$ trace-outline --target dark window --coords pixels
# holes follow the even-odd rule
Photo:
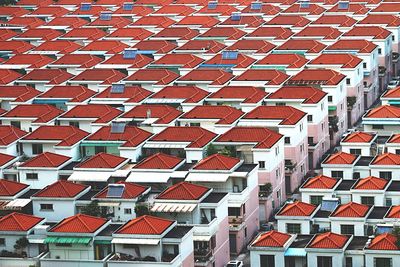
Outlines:
[[[360,177],[360,173],[358,172],[354,172],[353,175],[353,179],[359,179]]]
[[[395,152],[395,154],[400,154],[400,149],[396,149]]]
[[[378,53],[379,55],[382,54],[382,49],[380,48],[378,48]]]
[[[0,238],[0,246],[5,246],[5,238]]]
[[[47,211],[53,211],[53,204],[40,204],[40,210]]]
[[[341,234],[345,234],[352,235],[354,234],[354,225],[341,225]]]
[[[362,196],[361,199],[361,204],[373,206],[371,205],[374,205],[374,197],[368,197]]]
[[[289,233],[296,234],[300,234],[301,232],[301,224],[299,224],[287,223],[286,226],[286,232]]]
[[[102,146],[95,146],[95,154],[101,153],[104,152],[105,154],[106,150],[106,147]]]
[[[73,127],[79,128],[79,121],[70,121],[69,124],[71,126],[75,126]]]
[[[259,163],[259,168],[261,169],[265,169],[265,161],[261,161],[257,162]]]
[[[26,175],[26,179],[29,180],[38,180],[38,174],[36,173],[27,173]]]
[[[125,208],[124,211],[125,214],[132,214],[132,209],[129,208]]]
[[[332,267],[332,257],[326,256],[317,256],[317,267]]]
[[[348,78],[346,78],[346,84],[349,85],[351,84],[351,80]]]
[[[346,257],[345,262],[345,267],[352,267],[353,266],[352,257]]]
[[[393,267],[392,264],[392,259],[390,258],[374,258],[374,267]]]
[[[240,216],[240,208],[238,207],[228,207],[228,216],[236,216],[236,217]]]
[[[383,125],[372,125],[372,129],[382,129],[380,130],[384,129],[384,126]]]
[[[275,256],[273,255],[260,255],[260,266],[267,267],[275,267]]]
[[[367,68],[367,63],[364,62],[363,64],[363,68]]]
[[[290,137],[285,137],[284,140],[285,145],[286,144],[290,144]]]
[[[393,179],[392,178],[392,172],[379,172],[379,177],[382,178],[389,180]]]
[[[312,122],[313,120],[313,116],[311,115],[307,115],[307,120],[308,122]]]
[[[334,178],[343,178],[344,174],[343,176],[343,171],[331,171],[331,177]]]
[[[350,149],[350,154],[357,155],[361,155],[361,149]]]
[[[11,121],[10,124],[15,127],[20,128],[21,128],[21,123],[18,121]]]
[[[323,196],[310,196],[310,203],[314,205],[320,205],[322,202]]]
[[[332,102],[332,98],[333,100],[332,96],[328,96],[328,102]]]
[[[39,154],[43,153],[43,145],[41,144],[32,144],[32,153],[36,155]]]

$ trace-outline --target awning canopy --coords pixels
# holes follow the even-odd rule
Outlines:
[[[177,212],[181,213],[190,212],[194,210],[197,204],[185,204],[167,203],[155,203],[153,207],[151,209],[152,212]]]
[[[284,256],[299,257],[306,257],[307,254],[304,248],[289,248],[285,251]]]
[[[184,148],[189,144],[188,142],[182,143],[174,143],[156,142],[149,143],[151,142],[147,143],[142,147],[147,148]]]
[[[120,202],[103,202],[99,201],[98,204],[98,206],[112,207],[116,207],[120,206]]]
[[[186,181],[191,182],[225,182],[230,176],[230,174],[228,173],[212,173],[200,172],[198,173],[189,173],[186,179]]]
[[[143,172],[145,171],[141,172],[132,171],[126,180],[126,182],[130,182],[149,183],[164,183],[168,182],[168,181],[173,173],[174,172]]]
[[[161,241],[158,239],[151,239],[145,238],[147,239],[131,238],[113,238],[111,242],[111,243],[116,244],[129,244],[148,245],[156,245]]]
[[[87,245],[91,242],[92,238],[88,237],[47,237],[44,241],[44,243],[49,244],[83,244]]]
[[[204,242],[209,241],[211,238],[211,236],[198,236],[194,235],[193,237],[193,241]]]
[[[70,177],[69,176],[68,181],[79,182],[107,182],[110,177],[112,173],[110,172],[105,172],[97,171],[99,172],[85,171],[74,171]]]

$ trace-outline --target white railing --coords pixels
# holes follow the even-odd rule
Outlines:
[[[96,260],[74,259],[57,259],[47,258],[49,257],[49,252],[40,259],[40,267],[72,267],[70,266],[79,267],[105,267],[106,265],[106,260],[110,258],[111,254],[107,256],[102,260]]]
[[[180,255],[178,255],[170,262],[159,262],[139,261],[119,261],[111,260],[107,261],[107,267],[112,267],[129,266],[158,267],[178,267],[182,265],[182,261]]]

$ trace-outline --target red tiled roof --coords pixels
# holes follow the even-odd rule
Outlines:
[[[162,57],[151,64],[165,66],[170,66],[172,65],[177,66],[180,68],[194,68],[203,62],[204,60],[192,54],[186,54],[176,53],[172,54],[167,54]]]
[[[123,52],[119,54],[116,54],[110,57],[110,58],[100,64],[109,65],[107,64],[116,65],[128,65],[127,69],[128,68],[140,68],[144,67],[149,64],[153,61],[150,57],[144,55],[138,54],[133,58],[124,58]]]
[[[179,81],[187,82],[192,81],[205,81],[209,82],[209,85],[221,85],[225,84],[234,77],[231,73],[226,72],[220,69],[194,69],[184,76],[180,78],[179,77]]]
[[[374,250],[394,250],[398,251],[399,249],[398,245],[397,244],[397,237],[392,234],[388,233],[384,233],[384,234],[377,235],[377,236],[373,238],[370,244],[367,248],[367,249]]]
[[[53,17],[60,17],[70,12],[67,9],[60,6],[42,6],[29,13],[29,16],[36,15],[50,15]]]
[[[270,54],[258,61],[257,61],[255,65],[285,65],[286,68],[299,68],[305,65],[306,65],[309,60],[307,59],[303,56],[296,54],[288,54],[284,53],[286,54]]]
[[[383,190],[386,186],[388,184],[388,180],[381,178],[370,176],[369,177],[363,178],[358,180],[354,186],[354,189],[361,190]]]
[[[228,40],[237,40],[247,34],[243,31],[234,27],[213,27],[198,37],[205,38],[203,37],[210,38],[224,38]]]
[[[29,185],[13,181],[6,180],[4,179],[0,179],[0,196],[3,197],[9,197],[14,196],[20,192],[28,187]]]
[[[385,216],[385,218],[392,218],[399,219],[400,217],[400,205],[396,205],[398,206],[391,206],[389,210]]]
[[[21,41],[16,41],[12,40],[10,41],[0,41],[0,51],[9,51],[13,53],[14,54],[23,53],[28,51],[35,47],[34,46],[27,42]]]
[[[388,143],[400,143],[400,134],[393,134],[389,139],[387,142]]]
[[[46,83],[47,84],[61,84],[73,77],[73,75],[61,69],[34,69],[25,75],[19,78],[19,81],[23,81],[27,82],[34,81],[42,81]]]
[[[332,13],[330,12],[345,13],[350,13],[354,15],[367,14],[369,11],[369,9],[362,4],[354,3],[349,3],[348,7],[347,9],[339,8],[339,4],[337,4],[328,10],[327,12]]]
[[[152,14],[162,14],[169,15],[174,14],[172,15],[186,16],[190,15],[195,12],[195,9],[194,9],[189,6],[176,4],[174,5],[167,5],[163,6],[155,12]]]
[[[0,146],[6,146],[16,141],[21,138],[27,134],[28,133],[24,131],[19,129],[19,128],[9,125],[0,125]]]
[[[176,22],[170,18],[166,16],[146,16],[140,18],[132,24],[131,25],[131,26],[142,27],[147,27],[166,28],[170,26]]]
[[[158,92],[152,95],[150,98],[155,99],[183,99],[185,100],[181,103],[197,103],[204,99],[209,93],[206,91],[195,86],[167,86],[162,89]]]
[[[88,188],[88,186],[67,181],[63,180],[60,180],[56,182],[47,186],[39,191],[33,195],[33,197],[44,198],[74,198],[82,192]]]
[[[353,19],[353,18],[346,15],[323,15],[318,18],[318,19],[311,23],[314,25],[314,24],[325,25],[337,25],[340,27],[350,27],[357,23],[357,20]]]
[[[0,9],[0,15],[2,16],[6,16],[19,17],[29,13],[30,12],[26,9],[22,7],[14,6],[1,6]]]
[[[151,82],[155,85],[167,85],[171,83],[179,77],[179,75],[178,74],[167,69],[140,69],[125,79],[125,82],[129,83],[130,82]]]
[[[3,62],[2,61],[2,65],[28,65],[27,68],[40,68],[45,66],[49,64],[55,60],[43,55],[37,54],[18,54]]]
[[[248,69],[240,75],[235,77],[234,81],[265,81],[265,85],[279,85],[285,82],[290,76],[283,72],[273,69]]]
[[[6,69],[0,69],[0,85],[4,85],[9,84],[14,81],[20,78],[23,75],[18,72],[12,70]]]
[[[45,153],[40,154],[22,163],[19,167],[30,168],[56,168],[60,166],[71,159],[70,157],[49,152],[45,152]]]
[[[236,59],[224,59],[221,53],[216,55],[212,58],[206,61],[204,64],[209,65],[214,65],[216,69],[220,64],[227,65],[234,65],[234,68],[246,68],[255,62],[256,60],[244,54],[239,53]]]
[[[42,221],[43,221],[43,218],[38,217],[30,215],[14,212],[12,213],[7,215],[1,218],[0,219],[0,231],[9,232],[23,232],[28,231],[38,224]]]
[[[134,40],[143,40],[153,35],[153,33],[145,29],[141,28],[119,28],[114,31],[110,34],[105,37],[108,38],[128,38]],[[135,4],[134,8],[138,7]]]
[[[249,119],[254,120],[252,119],[269,120],[280,120],[279,125],[294,125],[298,123],[301,119],[307,115],[306,113],[293,107],[289,106],[259,106],[254,109],[246,114],[242,119]]]
[[[200,127],[168,127],[161,132],[152,137],[149,141],[162,142],[188,142],[189,144],[186,148],[202,148],[214,139],[218,135]]]
[[[343,152],[337,152],[339,153],[332,154],[326,159],[324,160],[323,164],[331,164],[340,165],[344,164],[345,165],[349,164],[353,164],[354,162],[357,158],[357,156],[355,155]]]
[[[349,236],[337,234],[329,232],[325,232],[327,233],[318,234],[314,236],[314,237],[308,246],[308,248],[333,249],[342,249],[345,245],[347,242],[349,238]]]
[[[199,25],[205,28],[210,28],[221,22],[216,18],[211,16],[186,16],[174,25],[187,26]]]
[[[101,38],[106,36],[106,32],[101,29],[97,28],[87,28],[81,27],[83,28],[78,28],[72,29],[61,37],[63,39],[69,39],[73,40],[76,39],[80,39],[97,40]]]
[[[397,88],[387,90],[382,96],[381,98],[400,98],[400,87],[395,87]]]
[[[370,53],[374,51],[378,46],[370,41],[362,39],[358,40],[346,40],[340,39],[342,40],[339,40],[335,43],[327,48],[326,50],[353,50],[358,52],[359,53]]]
[[[304,99],[303,104],[316,104],[320,102],[323,98],[327,96],[327,93],[319,89],[309,86],[294,87],[292,86],[284,86],[279,89],[273,93],[267,96],[267,99]]]
[[[303,50],[307,53],[320,53],[327,46],[315,40],[307,39],[290,39],[280,46],[277,47],[276,50]]]
[[[94,119],[93,123],[107,123],[122,114],[123,112],[115,108],[108,105],[102,104],[91,104],[89,105],[78,105],[74,107],[62,115],[60,118],[75,118],[73,119],[80,118],[90,118]]]
[[[88,44],[79,50],[80,51],[84,51],[88,52],[93,51],[105,51],[106,54],[115,54],[123,51],[124,49],[129,47],[129,46],[119,41],[113,40],[96,40]]]
[[[362,132],[355,132],[346,136],[341,142],[346,143],[369,143],[374,139],[375,135],[370,133]]]
[[[315,205],[299,201],[294,201],[296,202],[286,204],[278,213],[277,216],[310,216],[313,214],[317,207]]]
[[[110,84],[118,82],[126,77],[127,75],[117,70],[113,69],[87,69],[82,72],[70,80],[73,81],[78,81],[82,82],[91,81],[98,81],[102,83],[100,84]]]
[[[190,40],[175,50],[180,51],[202,51],[202,53],[207,53],[205,54],[213,53],[217,53],[224,49],[226,46],[222,43],[218,42],[214,40]]]
[[[242,99],[243,103],[257,103],[264,99],[267,94],[265,91],[260,88],[249,86],[226,86],[208,96],[209,99]]]
[[[365,217],[369,210],[370,210],[370,206],[353,202],[348,202],[350,203],[339,205],[335,210],[330,216],[333,217],[344,217],[348,218],[359,217]]]
[[[286,233],[283,233],[273,230],[260,234],[256,239],[251,245],[251,246],[260,247],[283,247],[286,243],[291,237],[291,235]]]
[[[34,123],[43,123],[48,122],[53,120],[61,114],[63,113],[63,111],[51,105],[43,104],[21,104],[12,109],[6,113],[2,115],[2,117],[11,118],[34,118]]]
[[[240,159],[223,155],[221,154],[214,154],[203,159],[196,164],[193,168],[193,169],[198,170],[232,170],[240,161]]]
[[[233,12],[237,11],[237,10],[234,6],[230,5],[223,4],[219,4],[215,7],[217,8],[210,9],[207,4],[198,11],[198,14],[218,14],[224,16],[230,15]]]
[[[132,168],[137,169],[173,169],[183,161],[185,159],[179,158],[174,156],[161,153],[156,153],[142,160]]]
[[[136,5],[135,4],[131,10],[125,10],[122,4],[121,7],[116,10],[113,14],[128,14],[140,16],[145,16],[153,12],[153,10],[149,7]]]
[[[263,40],[259,40],[241,39],[236,42],[227,49],[229,50],[250,51],[255,51],[255,53],[267,53],[269,52],[276,47],[275,45],[267,41]]]
[[[288,28],[280,27],[260,27],[256,29],[251,33],[249,33],[246,37],[258,38],[262,37],[267,38],[271,38],[281,40],[285,40],[292,36],[293,32]]]
[[[102,142],[109,141],[119,141],[124,142],[123,147],[136,147],[141,144],[151,136],[152,134],[140,128],[135,126],[131,126],[127,125],[122,133],[114,133],[111,131],[112,127],[110,126],[104,126],[89,136],[86,140],[91,141],[98,141]]]
[[[80,85],[75,85],[77,86],[55,86],[45,92],[37,97],[38,98],[52,98],[69,99],[68,103],[69,102],[81,102],[88,99],[94,95],[95,95],[95,92],[85,87]]]
[[[361,64],[362,63],[362,59],[348,53],[337,53],[333,54],[322,54],[320,55],[309,63],[311,65],[341,65],[342,68],[355,68]]]
[[[24,102],[33,98],[39,95],[41,92],[31,87],[27,86],[19,86],[16,85],[12,86],[0,86],[0,98],[13,98],[12,102],[13,101],[20,102]]]
[[[310,5],[306,8],[302,7],[302,5],[297,3],[293,4],[289,7],[281,12],[283,14],[287,13],[288,14],[294,13],[312,15],[320,15],[325,12],[325,9],[319,5],[317,4],[308,4]]]
[[[134,107],[130,110],[121,116],[121,118],[138,119],[156,118],[157,120],[152,123],[154,124],[168,124],[172,122],[180,116],[182,112],[169,105],[151,105],[143,104]]]
[[[284,136],[280,134],[267,128],[257,127],[233,127],[227,132],[219,136],[216,140],[216,142],[231,142],[256,143],[254,148],[263,149],[268,149],[275,145],[275,144]]]
[[[356,26],[343,35],[344,36],[355,37],[353,36],[362,37],[371,36],[375,37],[372,39],[384,39],[388,38],[391,34],[391,32],[390,31],[378,26]]]
[[[383,13],[388,12],[392,13],[396,13],[400,12],[400,7],[398,3],[399,2],[393,1],[388,2],[384,1],[379,6],[372,10],[372,12],[376,13],[380,12]],[[379,15],[381,15],[380,13]]]
[[[281,26],[285,25],[289,25],[293,27],[304,27],[311,22],[310,20],[301,15],[286,15],[288,14],[282,15],[283,14],[279,15],[278,15],[266,23],[266,24],[271,25],[277,25]]]
[[[13,37],[19,34],[15,32],[15,31],[7,29],[0,29],[0,41],[4,41],[9,40]]]
[[[304,84],[308,82],[312,82],[313,83],[318,82],[323,85],[338,85],[341,81],[345,79],[346,76],[340,73],[330,69],[305,69],[293,76],[292,76],[288,82],[288,84]]]
[[[196,185],[191,183],[185,182],[181,182],[171,186],[162,192],[157,196],[157,199],[180,200],[198,200],[204,196],[208,191],[209,193],[210,188],[200,185]]]
[[[399,27],[400,25],[400,18],[394,15],[374,14],[369,14],[368,16],[358,23],[362,25],[363,24],[370,25],[368,24],[377,25],[384,25],[387,27]]]
[[[116,93],[112,91],[112,85],[104,90],[93,97],[93,99],[100,98],[105,98],[110,99],[114,98],[123,99],[129,98],[128,102],[140,102],[146,98],[150,95],[151,95],[151,92],[139,86],[126,86],[124,87],[124,91],[121,93]]]
[[[107,223],[107,219],[81,214],[78,214],[64,219],[56,225],[49,230],[50,232],[63,233],[93,233],[100,229],[103,225]]]
[[[112,169],[116,168],[126,161],[127,159],[123,157],[118,156],[102,152],[96,154],[76,165],[74,168],[97,169]]]
[[[124,199],[134,199],[138,197],[143,194],[147,189],[148,191],[148,187],[128,182],[121,181],[116,184],[123,185],[124,185],[124,189],[121,197],[117,197],[119,198]],[[94,198],[98,199],[100,198],[104,198],[108,199],[111,197],[107,197],[109,186],[107,186],[93,197]]]
[[[66,146],[68,147],[74,145],[90,134],[78,128],[71,126],[41,126],[35,130],[31,133],[24,137],[23,140],[55,140],[60,142],[54,146]]]
[[[182,119],[201,119],[199,120],[205,119],[218,120],[215,124],[232,124],[238,120],[244,113],[240,110],[237,109],[230,106],[214,106],[208,105],[206,106],[197,106],[192,109],[181,116]]]
[[[165,40],[143,40],[133,46],[132,48],[136,48],[139,50],[149,50],[154,51],[155,54],[165,54],[177,48],[177,45]]]
[[[369,164],[374,165],[400,165],[400,155],[391,153],[384,153],[375,157],[373,161]]]
[[[61,17],[57,17],[53,19],[49,22],[45,24],[45,26],[52,27],[63,26],[71,28],[78,28],[88,24],[89,22],[86,20],[82,18],[76,17],[68,17],[65,16]]]
[[[41,44],[34,48],[33,51],[37,51],[35,52],[41,51],[45,52],[49,51],[53,51],[57,54],[68,54],[73,52],[77,50],[82,47],[82,46],[74,42],[65,40],[56,40],[54,41],[48,41]]]
[[[233,20],[232,18],[228,18],[221,23],[220,25],[233,25],[231,26],[238,25],[243,26],[247,28],[256,28],[260,26],[266,22],[260,17],[256,16],[247,15],[245,16],[241,16],[240,20]]]
[[[40,39],[45,40],[47,41],[52,40],[62,35],[62,32],[59,31],[54,29],[49,29],[38,28],[34,29],[29,29],[16,37],[14,38],[33,39]]]
[[[123,16],[112,16],[111,19],[107,20],[104,20],[100,18],[98,18],[93,21],[88,25],[91,27],[99,27],[118,28],[122,28],[128,25],[133,22],[130,19],[122,17]]]
[[[175,40],[191,40],[195,38],[195,37],[199,35],[199,31],[195,29],[193,29],[186,27],[176,27],[172,28],[167,28],[162,30],[150,38],[174,39]]]
[[[375,108],[370,109],[365,115],[366,118],[382,118],[380,119],[387,118],[400,118],[400,107],[393,106],[387,105],[382,105],[384,106],[379,106]]]
[[[341,180],[330,177],[323,175],[319,175],[308,179],[304,184],[302,187],[302,188],[313,189],[332,189],[336,186],[335,185]]]
[[[281,8],[277,6],[266,3],[262,3],[262,5],[260,9],[252,9],[252,5],[251,4],[249,5],[240,12],[244,13],[259,13],[270,16],[273,15],[277,15],[281,10]]]
[[[161,235],[169,228],[174,224],[174,221],[169,220],[148,215],[145,215],[129,221],[115,232],[117,234],[145,235]]]
[[[45,21],[39,18],[33,17],[15,17],[6,22],[3,22],[3,25],[6,25],[11,27],[15,26],[17,27],[24,28],[28,29],[35,28],[44,24],[45,24]]]

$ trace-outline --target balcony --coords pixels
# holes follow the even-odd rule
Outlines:
[[[241,229],[243,227],[244,223],[245,220],[243,216],[230,216],[228,217],[230,228],[230,230],[237,231]]]
[[[393,63],[397,63],[399,58],[399,53],[396,52],[392,52],[392,61]]]
[[[107,256],[102,260],[95,260],[75,259],[56,259],[50,258],[50,253],[46,253],[40,260],[40,266],[43,267],[55,267],[53,266],[62,267],[78,266],[93,267],[103,267],[105,266],[105,262],[110,258],[111,254]]]
[[[206,249],[195,249],[194,252],[194,256],[195,266],[206,266],[214,259],[213,252],[212,250]]]
[[[240,205],[246,202],[249,198],[249,189],[247,186],[245,189],[240,192],[230,192],[229,194],[228,203],[231,204],[238,204]]]
[[[218,227],[217,220],[217,218],[213,218],[209,223],[199,224],[183,224],[185,225],[194,227],[194,234],[197,235],[213,236],[217,231]]]
[[[107,266],[110,267],[129,266],[133,266],[160,267],[164,266],[173,267],[178,267],[182,265],[181,255],[176,255],[173,259],[169,261],[165,258],[161,259],[166,261],[155,261],[147,260],[143,260],[147,258],[146,257],[137,260],[133,258],[129,255],[120,253],[117,253],[113,255],[109,261],[107,261]]]
[[[39,266],[39,262],[40,258],[41,257],[47,253],[48,252],[43,252],[43,253],[35,257],[27,258],[22,258],[4,257],[0,257],[0,266],[20,267],[22,266],[26,267],[31,266]]]
[[[386,74],[386,69],[387,71],[386,67],[382,66],[379,66],[378,69],[378,73],[380,77],[384,77]]]
[[[295,163],[291,160],[285,160],[285,173],[292,173],[296,167],[297,164]]]

